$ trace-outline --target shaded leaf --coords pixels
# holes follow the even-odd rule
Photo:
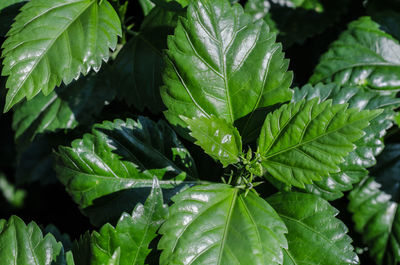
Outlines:
[[[328,202],[317,196],[309,194],[290,192],[292,193],[279,193],[267,199],[268,203],[276,210],[281,218],[286,224],[288,231],[287,237],[288,243],[288,249],[284,251],[284,265],[305,264],[327,264],[331,265],[354,264],[359,264],[359,260],[351,243],[351,239],[347,234],[348,230],[344,223],[334,217],[340,212],[331,206]]]
[[[28,1],[24,0],[2,0],[4,1],[0,1],[0,37],[5,37],[6,34],[9,30],[10,29],[15,17],[16,17],[19,12],[19,9]]]
[[[285,226],[273,209],[270,205],[251,191],[247,196],[240,190],[225,184],[198,185],[177,195],[172,199],[176,202],[170,208],[170,216],[160,229],[160,233],[163,235],[157,248],[163,250],[160,260],[160,264],[213,264],[217,265],[224,264],[263,264],[267,265],[281,264],[283,256],[282,249],[287,246],[284,234],[286,230]]]
[[[349,24],[348,29],[340,35],[338,40],[332,43],[328,51],[321,58],[319,63],[315,69],[313,75],[310,79],[311,83],[315,84],[319,82],[333,82],[343,84],[367,86],[373,89],[380,90],[396,90],[400,89],[400,45],[398,41],[390,35],[381,30],[379,24],[371,20],[370,16],[361,18]]]
[[[309,101],[302,100],[296,103],[291,103],[283,106],[276,111],[268,115],[262,128],[258,144],[258,151],[261,155],[263,168],[275,178],[287,184],[303,188],[305,184],[309,184],[316,180],[320,180],[330,173],[334,173],[340,170],[339,164],[344,161],[344,157],[355,148],[353,143],[364,135],[363,129],[369,125],[369,121],[381,113],[381,110],[369,110],[348,109],[346,104],[338,104],[332,105],[332,101],[328,100],[320,103],[317,97]]]
[[[33,221],[27,225],[19,218],[13,215],[8,221],[4,220],[0,220],[0,259],[3,264],[12,265],[62,265],[66,264],[62,244],[56,241],[50,233],[43,237],[41,230]]]
[[[272,31],[278,34],[278,41],[282,42],[285,49],[295,43],[303,44],[306,39],[322,32],[339,20],[341,15],[346,9],[347,0],[328,1],[312,0],[299,1],[295,0],[249,0],[246,4],[245,11],[253,16],[254,20],[263,19],[270,27]]]
[[[160,94],[159,88],[162,84],[162,71],[163,63],[162,50],[167,49],[167,36],[173,34],[173,31],[177,24],[178,18],[183,12],[176,12],[168,11],[159,7],[154,7],[144,19],[139,32],[132,37],[128,43],[124,45],[117,57],[114,66],[114,76],[118,91],[118,98],[125,101],[128,105],[132,105],[137,109],[142,111],[146,108],[153,113],[158,113],[165,109]]]
[[[95,125],[91,134],[85,134],[83,138],[75,140],[70,147],[60,147],[56,157],[57,161],[56,168],[59,180],[63,183],[75,202],[82,208],[93,206],[97,203],[104,204],[117,198],[124,194],[124,191],[131,190],[134,194],[130,196],[129,205],[134,204],[146,197],[152,185],[154,175],[159,179],[160,185],[163,189],[177,189],[181,185],[188,184],[197,177],[194,162],[171,128],[165,123],[161,121],[157,123],[141,116],[137,122],[130,119],[126,121],[118,120]],[[119,216],[123,211],[132,210],[118,208],[127,203],[118,203],[114,202],[109,209],[103,207],[103,218],[111,214]]]
[[[62,129],[72,129],[81,124],[89,124],[93,119],[93,115],[98,114],[102,109],[106,102],[110,101],[114,98],[115,93],[111,86],[107,83],[107,75],[102,72],[96,75],[93,74],[79,80],[71,83],[67,86],[63,86],[58,88],[47,96],[40,94],[30,101],[26,101],[16,106],[13,118],[13,128],[15,131],[15,140],[19,143],[25,144],[32,141],[37,134],[48,132],[53,132]]]
[[[237,129],[225,120],[212,116],[210,118],[204,117],[191,119],[183,118],[183,120],[187,123],[188,127],[191,131],[190,135],[196,139],[195,143],[201,147],[209,155],[222,163],[224,167],[239,162],[242,149],[242,144],[241,137]]]
[[[212,1],[200,0],[191,2],[188,8],[187,17],[180,20],[173,36],[169,37],[164,76],[165,86],[161,88],[161,95],[164,103],[169,110],[164,113],[171,124],[185,127],[185,123],[179,118],[179,114],[191,118],[203,116],[208,117],[212,115],[225,120],[230,123],[253,112],[258,108],[264,107],[289,100],[292,94],[289,88],[292,81],[292,73],[287,71],[289,61],[284,59],[280,44],[275,43],[275,35],[270,33],[267,25],[262,20],[253,24],[250,16],[243,13],[241,6],[236,4],[231,7],[228,1],[220,0]]]
[[[5,112],[25,97],[30,100],[41,91],[46,95],[50,94],[54,87],[59,86],[62,80],[66,84],[79,77],[80,73],[87,74],[92,67],[97,72],[103,61],[107,61],[109,57],[109,48],[115,49],[117,42],[117,36],[121,34],[121,26],[118,16],[110,4],[105,0],[100,3],[96,0],[63,0],[59,1],[33,0],[24,5],[7,35],[8,37],[2,46],[3,50],[2,56],[4,57],[2,75],[9,76],[6,85],[9,90],[7,94]]]
[[[343,196],[342,191],[346,191],[352,189],[352,184],[357,183],[367,175],[367,171],[363,168],[373,166],[376,162],[375,158],[384,148],[383,143],[381,139],[393,124],[394,108],[399,106],[400,99],[395,98],[391,95],[382,95],[381,93],[359,87],[342,87],[332,83],[330,84],[317,84],[316,86],[306,85],[299,89],[294,89],[295,92],[292,101],[295,102],[305,99],[309,100],[317,97],[322,101],[332,98],[333,104],[339,104],[348,103],[350,108],[356,108],[360,110],[369,109],[369,110],[378,109],[384,109],[384,112],[379,115],[371,121],[369,126],[364,129],[365,134],[362,138],[355,142],[356,148],[345,157],[345,161],[340,164],[340,172],[336,173],[331,173],[322,180],[305,185],[306,190],[329,200],[333,200]]]
[[[149,246],[151,241],[157,236],[156,232],[168,215],[168,210],[167,205],[163,204],[163,195],[157,180],[154,180],[152,190],[144,205],[138,204],[131,215],[123,213],[115,228],[109,224],[104,225],[98,232],[93,232],[90,238],[81,238],[79,243],[80,247],[75,249],[75,251],[84,251],[78,254],[74,253],[78,258],[85,255],[89,257],[86,263],[82,262],[78,259],[75,260],[76,265],[83,264],[99,265],[106,264],[110,264],[115,258],[116,252],[118,256],[118,265],[144,264],[146,257],[150,252]],[[90,245],[90,248],[83,245],[85,244]]]
[[[400,263],[400,222],[399,201],[400,195],[399,191],[400,181],[400,144],[393,144],[387,146],[384,151],[378,158],[378,165],[371,170],[372,177],[365,178],[349,195],[350,204],[348,208],[353,214],[353,220],[355,224],[355,230],[361,234],[364,242],[368,245],[370,254],[378,265],[392,265]]]

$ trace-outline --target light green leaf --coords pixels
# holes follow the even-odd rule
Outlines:
[[[27,225],[19,218],[13,215],[8,221],[4,220],[0,220],[0,260],[2,264],[13,265],[62,265],[66,264],[63,247],[61,243],[57,242],[51,234],[47,234],[44,238],[39,227],[33,221]]]
[[[288,249],[284,251],[284,265],[317,264],[337,265],[350,264],[359,264],[359,260],[351,243],[351,239],[347,234],[348,230],[344,223],[334,217],[340,212],[331,206],[328,202],[317,196],[309,194],[291,192],[289,193],[279,193],[267,199],[268,203],[275,209],[288,228],[288,234],[286,235],[288,242]]]
[[[66,84],[79,77],[80,73],[87,74],[91,68],[98,72],[103,61],[107,61],[110,53],[109,49],[115,49],[117,42],[117,36],[121,34],[121,26],[118,16],[110,4],[105,0],[99,4],[97,0],[62,0],[58,1],[38,0],[33,0],[23,6],[11,29],[7,34],[8,37],[2,46],[3,50],[2,57],[4,57],[2,75],[9,76],[6,85],[9,90],[6,99],[5,111],[7,111],[14,105],[24,98],[31,99],[41,91],[46,95],[50,94],[54,87],[59,86],[62,80]]]
[[[297,103],[291,103],[283,106],[276,111],[268,115],[262,128],[258,144],[258,150],[262,158],[262,164],[266,171],[275,178],[287,184],[303,188],[305,184],[311,184],[313,180],[320,180],[330,173],[334,173],[340,170],[339,164],[344,162],[344,158],[355,148],[353,143],[364,135],[363,129],[369,125],[369,121],[381,113],[381,110],[368,110],[348,109],[346,104],[338,104],[332,105],[331,99],[320,103],[318,97],[308,101],[303,100]]]
[[[189,131],[190,129],[191,131],[190,135],[196,139],[196,144],[203,148],[204,151],[212,157],[220,161],[224,167],[236,163],[240,161],[239,157],[242,151],[242,144],[241,137],[237,129],[225,120],[212,116],[210,118],[204,117],[191,119],[180,117],[187,123]]]
[[[275,42],[275,35],[270,33],[267,25],[262,20],[252,24],[252,18],[248,15],[243,13],[242,7],[237,4],[231,6],[229,2],[224,0],[201,0],[191,2],[188,8],[187,17],[180,20],[173,36],[168,39],[168,46],[164,76],[165,85],[161,89],[161,96],[168,110],[165,114],[168,120],[174,125],[183,126],[187,125],[179,118],[180,114],[190,118],[213,115],[231,124],[238,119],[252,113],[258,108],[272,105],[290,100],[292,94],[289,88],[293,76],[291,72],[287,72],[288,62],[281,51],[281,45]],[[249,121],[253,115],[249,115]]]
[[[167,205],[163,204],[163,195],[157,180],[155,178],[151,192],[144,205],[138,204],[131,215],[124,213],[119,220],[115,228],[109,224],[104,225],[98,232],[94,231],[89,239],[82,238],[78,245],[81,246],[74,251],[84,251],[78,254],[74,252],[74,256],[80,257],[85,255],[89,257],[88,262],[84,263],[78,259],[75,260],[76,265],[85,264],[97,265],[110,264],[111,261],[115,260],[115,253],[117,253],[119,262],[116,264],[123,265],[136,265],[145,264],[145,260],[150,251],[149,247],[150,243],[157,235],[156,233],[158,229],[168,216],[168,210]],[[91,245],[89,247],[83,245],[85,244]]]
[[[118,98],[124,101],[129,105],[133,105],[137,109],[142,111],[146,108],[156,114],[161,112],[165,108],[160,95],[160,87],[162,84],[163,50],[167,48],[167,36],[173,34],[173,31],[177,24],[178,16],[185,13],[168,11],[159,7],[155,7],[151,11],[143,20],[139,33],[135,34],[119,53],[114,64],[114,73],[115,83],[118,90]]]
[[[176,135],[168,125],[161,121],[157,123],[141,116],[137,122],[130,119],[126,121],[118,120],[95,125],[91,134],[84,135],[83,139],[78,139],[73,142],[71,147],[60,147],[56,157],[57,161],[56,168],[59,180],[63,183],[75,202],[82,208],[86,214],[93,216],[97,207],[103,213],[90,221],[98,225],[120,216],[123,211],[131,211],[133,206],[147,195],[153,184],[153,176],[157,177],[162,188],[174,191],[182,186],[197,183],[196,167],[189,153],[178,139]]]
[[[371,170],[372,177],[365,178],[349,195],[350,204],[348,208],[353,214],[353,220],[355,224],[355,230],[361,234],[364,242],[368,245],[369,253],[378,265],[394,265],[400,263],[400,215],[399,206],[400,164],[400,144],[394,144],[386,147],[383,153],[378,158],[378,165]]]
[[[23,145],[32,141],[37,134],[41,134],[47,132],[53,132],[62,129],[72,129],[81,124],[88,124],[93,120],[93,116],[99,113],[107,101],[111,101],[114,97],[115,93],[108,81],[108,76],[102,72],[96,75],[92,74],[77,81],[71,83],[67,86],[63,86],[58,88],[47,96],[41,94],[29,101],[25,101],[17,105],[13,117],[13,128],[15,131],[15,136],[16,142]]]
[[[157,247],[162,250],[160,261],[160,265],[169,264],[211,264],[215,265],[228,264],[241,264],[268,265],[281,264],[283,258],[282,249],[288,247],[284,234],[287,228],[270,205],[251,191],[245,197],[243,191],[228,185],[220,184],[210,184],[193,187],[177,195],[173,199],[175,203],[170,208],[170,216],[160,229],[160,233],[163,235]]]
[[[339,104],[348,103],[350,108],[356,108],[360,110],[369,109],[369,110],[378,109],[385,109],[382,113],[370,121],[370,125],[364,129],[365,134],[362,138],[355,142],[356,148],[345,157],[345,161],[340,164],[341,171],[337,173],[331,173],[322,180],[309,184],[305,185],[305,189],[328,200],[333,200],[343,196],[342,192],[352,189],[352,184],[359,182],[368,174],[364,167],[372,167],[376,162],[375,157],[383,150],[384,146],[381,139],[386,133],[386,132],[393,124],[394,109],[400,105],[400,99],[396,98],[391,95],[384,95],[375,91],[358,87],[341,87],[336,84],[332,83],[330,84],[317,84],[316,86],[306,85],[299,89],[294,89],[295,92],[292,101],[297,102],[305,99],[309,100],[317,97],[322,101],[329,99],[333,99],[333,104]]]
[[[371,20],[370,16],[361,18],[349,24],[348,29],[342,33],[338,40],[333,42],[327,53],[322,56],[310,80],[311,83],[315,84],[319,82],[333,82],[341,84],[358,85],[367,86],[373,89],[380,90],[400,90],[400,45],[398,41],[390,35],[381,30],[379,24]]]

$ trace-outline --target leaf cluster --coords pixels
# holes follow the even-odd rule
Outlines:
[[[293,264],[365,264],[392,265],[400,263],[399,172],[399,114],[400,100],[396,93],[400,90],[400,11],[398,1],[252,0],[245,1],[211,0],[28,0],[5,0],[0,3],[1,87],[0,99],[4,112],[0,120],[8,134],[0,143],[0,191],[5,211],[0,213],[0,264],[35,265],[226,264],[288,265]],[[65,235],[47,220],[48,227],[42,227],[33,221],[27,224],[21,219],[32,220],[39,207],[53,204],[62,212],[59,228],[65,231],[74,217],[68,207],[79,210],[77,222],[89,220]]]

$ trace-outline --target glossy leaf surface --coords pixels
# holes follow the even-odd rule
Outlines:
[[[316,86],[306,85],[300,89],[296,89],[292,101],[295,102],[305,99],[309,100],[318,97],[320,101],[332,99],[333,104],[339,104],[348,103],[350,108],[356,108],[360,110],[365,110],[384,109],[384,112],[379,115],[371,121],[369,126],[364,129],[365,134],[362,138],[355,142],[356,148],[345,157],[345,161],[340,166],[340,172],[336,173],[331,173],[322,180],[305,186],[306,190],[323,197],[329,200],[333,200],[343,196],[342,191],[346,191],[352,189],[352,184],[357,183],[367,175],[367,171],[363,168],[373,166],[376,162],[375,157],[383,150],[384,146],[381,139],[386,133],[386,132],[393,124],[392,120],[394,116],[394,108],[399,106],[400,100],[390,95],[381,95],[381,93],[359,87],[341,87],[333,83],[328,85],[318,84]]]
[[[201,147],[208,154],[215,159],[219,160],[223,165],[225,167],[240,161],[239,157],[242,151],[242,144],[241,137],[237,129],[225,120],[212,116],[210,118],[204,117],[189,119],[184,119],[188,126],[191,131],[190,135],[196,139],[195,143]]]
[[[232,124],[236,120],[253,112],[258,108],[272,105],[289,100],[292,94],[289,88],[292,80],[292,72],[287,72],[288,61],[284,59],[280,44],[275,43],[275,35],[270,33],[267,25],[262,21],[252,23],[251,17],[243,13],[243,9],[237,3],[231,7],[228,1],[220,0],[212,1],[200,0],[191,2],[188,8],[187,17],[181,19],[176,29],[175,34],[168,39],[168,47],[164,77],[165,86],[160,90],[163,101],[167,107],[166,117],[173,124],[185,127],[185,123],[179,118],[179,114],[191,118],[203,116],[208,117],[212,115],[225,120]]]
[[[155,233],[168,216],[168,210],[167,205],[163,204],[163,195],[157,180],[154,180],[152,190],[144,205],[138,203],[131,215],[123,213],[115,228],[109,224],[104,225],[98,232],[93,232],[89,239],[82,238],[79,244],[79,249],[75,248],[74,253],[77,257],[84,256],[90,257],[86,263],[76,259],[76,265],[84,264],[99,265],[108,264],[115,259],[115,253],[118,253],[119,265],[136,265],[145,264],[146,257],[150,252],[149,246],[151,241],[158,235]],[[75,253],[78,251],[83,251],[80,253]]]
[[[356,109],[348,109],[346,104],[339,104],[333,105],[331,100],[319,102],[317,97],[309,101],[302,101],[285,105],[267,116],[260,135],[257,151],[261,154],[263,166],[267,172],[275,178],[287,184],[303,188],[305,184],[309,184],[314,180],[320,180],[325,176],[340,170],[339,164],[344,161],[344,157],[354,149],[354,143],[364,135],[362,129],[368,126],[370,120],[377,116],[381,111],[360,111]]]
[[[174,189],[186,179],[191,180],[196,179],[196,171],[194,163],[190,155],[178,139],[174,132],[163,122],[156,123],[146,118],[140,117],[137,122],[129,119],[127,121],[117,120],[95,125],[91,134],[84,135],[83,139],[78,139],[73,142],[71,147],[60,147],[56,156],[57,160],[56,170],[59,178],[76,203],[82,208],[90,206],[103,197],[106,202],[120,196],[123,191],[129,189],[133,192],[135,196],[131,195],[130,204],[140,201],[143,194],[147,195],[152,185],[154,176],[158,177],[161,188]],[[107,211],[113,211],[120,206],[121,202],[112,205],[103,215],[108,215]]]
[[[387,146],[382,154],[378,158],[378,165],[371,170],[371,176],[363,180],[349,195],[350,202],[349,209],[353,214],[353,220],[355,223],[355,228],[357,232],[361,233],[364,242],[368,245],[370,254],[378,265],[392,265],[400,263],[400,217],[399,206],[400,166],[400,144],[396,144]]]
[[[74,78],[78,78],[81,73],[87,74],[91,68],[98,71],[103,61],[107,61],[109,57],[109,49],[115,49],[118,35],[121,35],[121,26],[118,16],[110,4],[105,0],[100,3],[95,0],[63,0],[59,1],[33,0],[23,6],[22,11],[17,17],[11,29],[7,34],[8,37],[2,46],[3,50],[2,56],[4,57],[2,75],[9,76],[6,85],[9,90],[6,99],[6,111],[25,97],[30,100],[41,91],[46,95],[50,94],[56,86],[60,85],[63,80],[65,84],[70,83]]]
[[[217,265],[226,264],[251,264],[264,265],[281,264],[283,256],[282,249],[287,244],[284,234],[286,230],[285,226],[273,209],[267,202],[250,191],[246,198],[241,190],[224,184],[215,184],[211,185],[202,185],[193,187],[177,195],[172,199],[176,202],[170,208],[170,216],[159,231],[163,235],[157,247],[162,250],[160,264],[213,264]]]
[[[133,106],[138,110],[142,111],[146,108],[153,113],[158,113],[165,109],[160,94],[160,87],[162,84],[163,50],[167,48],[166,40],[168,35],[173,34],[173,31],[177,24],[178,16],[185,14],[182,12],[172,12],[159,7],[154,7],[145,18],[140,29],[122,49],[118,55],[114,65],[116,82],[118,90],[117,96],[128,104]]]
[[[317,196],[309,194],[290,192],[292,193],[279,193],[267,199],[268,203],[275,209],[288,228],[287,241],[288,239],[288,250],[284,250],[284,265],[311,264],[327,264],[331,265],[354,264],[359,264],[359,260],[351,244],[351,239],[347,234],[348,228],[338,219],[334,217],[340,212],[332,207],[328,202]]]
[[[43,237],[43,235],[40,229],[36,223],[32,222],[27,225],[18,217],[13,216],[7,221],[3,219],[0,222],[0,259],[2,264],[13,265],[62,265],[66,264],[62,244],[56,241],[50,233]]]
[[[359,85],[366,86],[378,90],[396,90],[400,89],[400,44],[395,38],[381,30],[379,24],[371,20],[370,16],[361,18],[349,24],[348,29],[342,33],[338,40],[332,43],[331,47],[321,58],[310,80],[311,83],[315,84],[319,82],[335,82],[341,84]]]

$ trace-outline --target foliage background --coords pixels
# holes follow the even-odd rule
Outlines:
[[[90,125],[81,126],[69,132],[61,131],[47,135],[45,140],[37,145],[31,155],[27,154],[21,163],[24,172],[17,171],[18,152],[18,146],[14,141],[14,132],[12,128],[12,112],[8,112],[0,116],[1,135],[0,140],[0,172],[3,172],[8,182],[13,183],[25,178],[26,182],[22,181],[18,188],[26,192],[22,205],[13,204],[6,200],[5,196],[0,193],[0,218],[8,219],[13,214],[18,215],[27,223],[33,220],[37,223],[42,225],[53,224],[60,229],[62,233],[67,233],[74,239],[86,231],[96,229],[90,223],[88,218],[82,215],[76,205],[65,191],[65,187],[55,179],[54,173],[49,167],[38,168],[48,157],[38,157],[37,155],[43,148],[49,150],[60,144],[69,145],[72,140],[79,137],[90,130]],[[347,28],[348,23],[362,16],[367,15],[367,11],[363,4],[364,0],[348,0],[343,14],[334,24],[321,33],[307,39],[301,44],[295,43],[288,48],[284,47],[286,58],[290,58],[289,70],[294,71],[294,81],[292,87],[301,86],[306,84],[321,56],[328,48],[329,44],[338,38],[339,34]],[[93,124],[107,120],[131,118],[136,118],[138,114],[149,117],[154,120],[162,118],[146,110],[140,111],[128,106],[120,101],[114,100],[96,115]],[[345,196],[338,200],[331,202],[333,206],[340,210],[338,218],[345,222],[349,230],[349,234],[354,241],[354,245],[361,249],[365,248],[359,235],[353,229],[351,217],[347,210],[347,198]],[[219,172],[209,173],[206,169],[215,167],[212,160],[201,152],[197,152],[199,147],[184,141],[196,161],[203,161],[204,165],[197,164],[200,176],[218,176]],[[127,17],[131,17],[134,25],[133,30],[138,30],[144,17],[139,1],[129,1],[129,7]],[[389,132],[385,142],[386,146],[390,143],[400,143],[400,135],[396,126]],[[12,20],[5,16],[5,12],[9,14],[15,13],[19,6],[18,4],[0,14],[1,19],[11,24]],[[4,107],[5,77],[0,77],[0,90],[1,97],[0,109]],[[373,264],[368,255],[360,252],[359,256],[362,264]],[[4,41],[5,22],[0,28],[0,44]],[[321,1],[324,6],[331,0]],[[31,181],[35,176],[39,181]],[[243,4],[247,1],[239,1]]]

